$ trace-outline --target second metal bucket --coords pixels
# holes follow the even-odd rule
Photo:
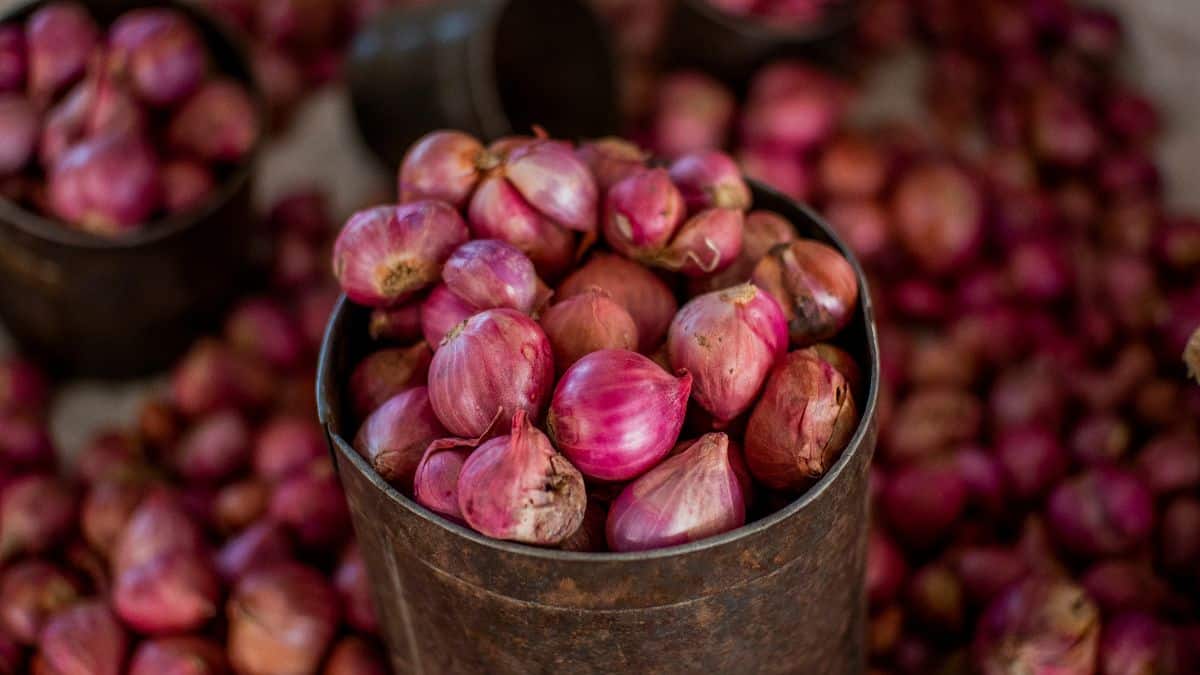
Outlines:
[[[879,367],[872,311],[861,270],[854,262],[864,292],[855,319],[838,343],[853,353],[870,378],[859,427],[840,459],[824,477],[793,504],[737,530],[688,545],[641,553],[589,554],[537,548],[489,539],[432,514],[384,482],[345,440],[353,435],[343,389],[352,366],[370,350],[366,327],[369,311],[343,301],[333,315],[322,352],[318,385],[319,410],[348,499],[359,543],[367,565],[377,609],[395,672],[422,675],[564,673],[790,673],[842,675],[864,671],[866,601],[863,581],[868,527],[867,473],[876,440],[875,410]],[[833,244],[853,261],[848,251],[813,214],[776,193],[754,185],[755,208],[775,210],[794,222],[802,235]]]

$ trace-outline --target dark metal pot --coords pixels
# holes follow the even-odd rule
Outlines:
[[[831,5],[822,19],[810,25],[792,28],[774,26],[752,17],[736,16],[715,8],[706,0],[680,0],[676,5],[665,34],[664,60],[668,67],[700,69],[720,78],[740,90],[758,69],[769,60],[784,57],[800,57],[827,62],[838,62],[843,56],[844,38],[855,22],[862,0],[839,0]]]
[[[877,436],[875,417],[879,367],[873,312],[861,269],[848,250],[812,212],[759,185],[754,185],[755,207],[775,210],[792,220],[804,236],[834,244],[853,262],[862,288],[860,308],[839,342],[863,364],[870,379],[860,425],[840,460],[802,497],[779,511],[732,532],[687,545],[641,553],[587,554],[537,548],[489,539],[429,512],[382,480],[347,442],[355,432],[344,387],[353,366],[371,350],[367,329],[368,310],[342,301],[332,316],[323,345],[318,378],[319,411],[349,503],[393,667],[399,673],[434,675],[453,673],[802,673],[806,675],[861,673],[865,667],[865,560],[867,531],[867,473]]]
[[[254,222],[251,202],[253,165],[257,150],[231,171],[207,204],[198,210],[158,221],[129,236],[106,238],[75,230],[0,197],[0,316],[25,353],[40,359],[55,372],[92,376],[121,377],[150,373],[166,367],[197,335],[214,324],[241,284]],[[106,0],[87,3],[88,10],[104,26],[128,9],[146,6],[170,6],[188,14],[205,38],[215,67],[257,92],[242,46],[210,17],[187,2],[146,2],[134,0]],[[0,23],[22,19],[46,2],[32,2],[0,15]],[[264,128],[266,113],[258,96]]]
[[[614,133],[618,127],[616,87],[611,52],[604,23],[580,0],[449,0],[418,8],[399,8],[383,14],[361,29],[349,49],[346,72],[357,124],[368,145],[388,167],[398,167],[407,148],[424,133],[441,128],[458,129],[488,140],[514,133],[529,134],[533,125],[541,125],[554,137],[593,137]]]

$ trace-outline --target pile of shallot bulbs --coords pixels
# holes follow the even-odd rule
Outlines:
[[[818,208],[867,268],[881,332],[880,444],[872,470],[873,517],[867,581],[871,612],[868,646],[874,673],[894,675],[941,673],[1173,674],[1200,673],[1200,388],[1188,382],[1184,354],[1199,373],[1200,323],[1200,222],[1168,207],[1154,149],[1164,120],[1134,82],[1120,78],[1122,27],[1113,14],[1064,0],[874,0],[859,25],[864,68],[876,67],[898,48],[916,48],[926,64],[920,123],[861,124],[851,73],[832,74],[807,63],[783,61],[767,65],[751,79],[743,102],[719,82],[695,72],[674,73],[662,81],[657,109],[646,125],[645,144],[665,157],[728,147],[748,174]]]
[[[753,197],[732,159],[719,152],[686,153],[665,167],[652,166],[639,148],[619,139],[603,139],[578,145],[542,137],[510,137],[486,146],[465,133],[438,130],[413,145],[399,170],[400,203],[361,211],[349,219],[333,247],[333,270],[349,300],[373,308],[368,331],[380,346],[355,367],[347,386],[350,404],[361,423],[352,445],[382,478],[435,513],[494,538],[579,551],[639,551],[687,543],[732,530],[810,487],[836,462],[858,426],[864,376],[851,354],[833,343],[855,314],[860,290],[854,268],[835,248],[797,235],[793,225],[775,212],[749,211]]]
[[[237,673],[247,675],[385,675],[389,671],[377,638],[378,628],[362,559],[352,537],[348,509],[315,414],[315,358],[327,318],[338,294],[324,264],[334,228],[321,194],[303,190],[280,200],[269,218],[278,258],[271,288],[243,298],[229,311],[222,334],[201,339],[175,364],[167,389],[144,400],[132,426],[104,428],[68,457],[47,430],[52,385],[37,367],[17,357],[0,358],[0,672],[57,675],[145,675]]]
[[[169,8],[134,9],[119,16],[104,33],[82,4],[66,1],[47,3],[31,13],[25,22],[0,25],[0,187],[0,195],[39,210],[73,228],[109,238],[133,233],[166,216],[196,210],[209,202],[219,186],[255,147],[260,133],[260,115],[253,97],[238,81],[216,70],[203,35],[184,12]]]

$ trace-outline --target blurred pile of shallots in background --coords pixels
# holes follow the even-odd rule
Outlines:
[[[730,149],[748,174],[817,207],[858,253],[871,278],[883,353],[881,438],[871,482],[875,519],[869,547],[870,657],[875,673],[1178,674],[1200,672],[1200,388],[1186,380],[1185,345],[1200,321],[1200,220],[1167,209],[1154,152],[1163,121],[1153,103],[1119,67],[1125,36],[1116,16],[1061,0],[872,0],[859,21],[854,52],[861,61],[837,73],[797,61],[768,64],[739,93],[699,72],[657,72],[653,59],[671,6],[663,0],[595,0],[616,29],[630,134],[664,159],[704,146]],[[199,341],[171,373],[169,393],[145,401],[136,426],[104,431],[62,467],[44,422],[52,385],[17,356],[0,364],[0,563],[0,672],[87,673],[158,673],[201,662],[246,673],[386,673],[345,504],[313,412],[315,353],[336,294],[326,265],[335,224],[320,192],[302,189],[277,202],[261,218],[274,250],[264,286],[231,310],[222,334]],[[356,25],[391,4],[385,0],[205,0],[255,38],[255,65],[280,122],[315,84],[337,80],[343,50]],[[867,76],[881,64],[916,51],[925,65],[918,122],[858,121]]]

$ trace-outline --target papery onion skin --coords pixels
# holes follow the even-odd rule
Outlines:
[[[564,372],[585,355],[603,349],[615,349],[636,350],[638,345],[637,326],[630,314],[606,292],[593,286],[581,293],[564,299],[545,311],[539,321],[551,344],[558,372]]]
[[[668,373],[648,358],[636,353],[622,350],[602,350],[585,356],[563,375],[554,393],[547,425],[557,446],[584,475],[604,481],[626,480],[639,475],[662,459],[675,443],[682,427],[693,380],[691,373],[683,372],[677,377]]]
[[[670,164],[669,175],[683,197],[689,211],[694,212],[709,208],[744,210],[749,208],[752,202],[751,192],[744,180],[735,161],[723,152],[711,150],[685,154]]]
[[[859,287],[853,267],[838,251],[827,245],[811,240],[798,240],[786,245],[777,246],[760,261],[753,274],[753,282],[773,295],[779,302],[789,323],[789,333],[794,346],[804,346],[831,338],[843,329],[850,321],[858,301]]]
[[[460,246],[447,260],[442,271],[442,279],[446,286],[467,304],[482,308],[510,308],[528,314],[533,310],[538,297],[538,278],[532,262],[519,250],[511,244],[497,240],[485,239],[476,239]]]
[[[412,145],[402,161],[398,178],[398,190],[401,203],[430,199],[446,201],[459,210],[464,207],[479,181],[483,170],[493,168],[499,160],[487,152],[479,140],[463,132],[447,130],[430,132]]]
[[[541,276],[547,279],[559,279],[574,261],[576,243],[573,233],[540,213],[502,176],[489,176],[482,181],[472,197],[467,213],[472,235],[476,238],[501,240],[513,245],[528,256]]]
[[[322,427],[315,420],[308,417],[281,414],[265,421],[258,429],[254,443],[252,464],[255,474],[266,481],[277,482],[305,468],[310,462],[323,456],[329,451]]]
[[[696,297],[681,308],[672,322],[667,341],[669,358],[673,370],[686,370],[693,375],[693,399],[720,423],[727,423],[752,406],[770,371],[787,351],[787,325],[779,305],[771,295],[749,283]]]
[[[426,380],[432,353],[427,343],[422,342],[410,347],[390,348],[375,351],[363,359],[352,372],[349,385],[353,411],[360,418],[364,418],[395,395],[420,384]]]
[[[446,435],[429,402],[428,389],[422,386],[410,389],[394,396],[365,419],[354,440],[354,447],[372,466],[381,477],[405,491],[411,491],[413,478],[425,450],[432,441]]]
[[[491,439],[468,457],[461,469],[457,486],[460,510],[468,524],[477,531],[491,537],[539,545],[556,545],[575,532],[583,521],[586,504],[586,494],[582,475],[564,456],[557,452],[546,435],[532,426],[524,410],[518,410],[513,417],[510,435]]]
[[[387,307],[402,303],[440,278],[443,263],[456,248],[467,241],[468,233],[464,222],[457,212],[445,202],[423,200],[396,207],[378,207],[361,211],[350,218],[335,242],[333,253],[333,271],[344,291],[354,302],[373,307]]]
[[[78,514],[77,497],[64,482],[52,476],[31,474],[16,479],[4,486],[0,499],[0,561],[7,561],[19,554],[35,554],[47,551],[61,542],[74,527]]]
[[[984,212],[983,198],[971,177],[954,165],[933,163],[916,166],[904,174],[894,192],[892,200],[893,222],[899,241],[913,258],[928,272],[939,274],[953,271],[971,259],[976,252],[982,235]]]
[[[649,169],[622,180],[610,189],[605,200],[603,231],[605,239],[614,250],[631,259],[647,262],[654,260],[667,246],[682,222],[685,212],[683,197],[672,182],[666,169]]]
[[[540,327],[529,317],[510,309],[493,309],[476,314],[449,335],[435,354],[430,366],[429,395],[434,411],[444,427],[455,436],[474,439],[488,434],[501,434],[510,427],[514,414],[522,409],[533,419],[540,418],[554,382],[554,360],[549,341]]]
[[[713,536],[739,527],[745,523],[745,498],[740,482],[729,461],[728,438],[724,433],[707,434],[686,450],[652,469],[627,486],[610,508],[606,528],[608,547],[617,552],[640,551],[677,545]]]
[[[741,252],[744,221],[743,213],[739,210],[720,208],[704,209],[691,217],[680,227],[663,256],[653,264],[677,271],[686,276],[696,278],[720,272],[732,265]]]
[[[444,284],[439,284],[429,294],[421,304],[421,329],[427,345],[435,351],[440,347],[443,340],[454,328],[475,314],[481,309],[465,301]]]
[[[569,145],[558,141],[539,139],[512,150],[504,164],[504,175],[535,209],[563,227],[583,232],[595,231],[597,218],[598,186],[587,165],[577,158]]]
[[[1135,550],[1150,537],[1154,524],[1154,506],[1152,494],[1135,474],[1107,466],[1098,466],[1057,486],[1051,494],[1047,503],[1048,522],[1062,546],[1079,555],[1090,557],[1114,556]]]
[[[858,414],[848,381],[832,365],[805,351],[789,353],[769,376],[763,395],[751,414],[745,437],[745,452],[748,465],[755,478],[768,487],[782,490],[799,489],[823,475],[838,458],[857,426]]]
[[[606,292],[627,310],[638,326],[638,351],[644,353],[652,352],[659,347],[678,308],[674,293],[659,277],[644,267],[619,256],[608,254],[595,254],[589,262],[566,278],[557,290],[558,301],[587,291],[593,286]]]
[[[458,478],[463,464],[473,451],[477,443],[470,439],[438,439],[428,446],[416,470],[414,481],[414,499],[427,508],[447,518],[461,523],[465,523],[458,501]]]

